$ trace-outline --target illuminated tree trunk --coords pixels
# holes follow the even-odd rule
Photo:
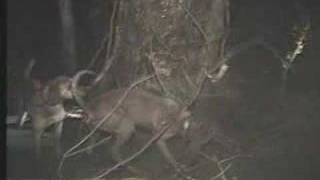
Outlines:
[[[139,78],[155,72],[157,77],[145,84],[150,89],[155,89],[182,102],[189,102],[202,83],[207,73],[212,73],[220,67],[223,61],[225,40],[228,34],[229,22],[229,0],[203,0],[199,1],[193,0],[128,0],[120,0],[118,8],[117,21],[114,38],[114,46],[118,47],[114,56],[116,56],[112,69],[120,86],[126,86]]]

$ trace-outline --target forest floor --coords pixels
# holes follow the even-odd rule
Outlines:
[[[265,106],[267,101],[273,101],[271,96],[262,96],[253,103],[246,100],[247,105],[237,106],[236,110],[221,112],[219,101],[215,97],[204,99],[200,113],[194,117],[211,120],[214,113],[217,118],[228,119],[233,117],[232,121],[227,122],[227,126],[232,126],[233,131],[229,133],[226,129],[226,134],[237,141],[241,147],[239,152],[230,151],[226,148],[211,140],[201,151],[208,156],[217,157],[221,160],[236,155],[236,157],[221,165],[222,168],[230,167],[225,173],[225,179],[231,180],[288,180],[314,179],[318,172],[316,168],[320,165],[318,160],[320,149],[318,137],[319,125],[319,110],[320,100],[316,94],[303,96],[295,94],[282,101],[281,108],[273,108]],[[52,144],[45,144],[42,165],[37,164],[32,145],[32,134],[29,128],[21,129],[9,125],[7,132],[7,173],[8,179],[57,179],[57,168],[59,161],[52,152]],[[62,172],[64,179],[86,179],[97,175],[114,164],[110,157],[109,149],[110,142],[97,147],[91,155],[85,153],[66,159]],[[143,154],[129,164],[143,171],[148,179],[178,179],[172,169],[163,159],[157,148],[153,146]],[[195,168],[187,173],[196,179],[210,179],[221,172],[215,162],[203,156],[198,156],[191,166]],[[151,137],[140,133],[122,149],[126,157],[135,152]],[[170,140],[169,147],[181,163],[188,159],[188,155],[181,153],[187,147],[178,138]],[[65,151],[79,140],[74,130],[73,132],[64,132],[63,144]],[[123,168],[112,173],[105,179],[119,179],[125,177],[138,177],[139,175],[129,173]],[[65,131],[80,128],[77,123],[70,122],[65,124]],[[212,110],[213,106],[220,111],[220,114]],[[223,108],[231,107],[224,104]]]

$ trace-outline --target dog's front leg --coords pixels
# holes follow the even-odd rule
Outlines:
[[[54,134],[55,138],[55,146],[56,146],[55,148],[57,157],[59,158],[62,153],[61,139],[63,128],[63,121],[59,122],[56,125]]]
[[[177,162],[167,146],[166,141],[165,139],[161,139],[161,138],[157,141],[157,145],[164,158],[165,158],[167,162],[171,164],[174,168],[179,168],[179,166],[178,162]]]
[[[34,143],[35,147],[34,147],[35,149],[36,157],[39,161],[41,158],[41,138],[43,131],[43,129],[34,129],[33,135],[34,137]]]

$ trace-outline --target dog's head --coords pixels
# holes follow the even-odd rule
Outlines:
[[[71,78],[64,76],[60,76],[50,81],[45,85],[44,92],[44,96],[47,100],[48,103],[53,104],[61,102],[63,100],[68,99],[72,99],[73,97],[71,86]]]

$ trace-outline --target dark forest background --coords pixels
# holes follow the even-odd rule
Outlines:
[[[320,53],[320,7],[318,1],[267,0],[263,1],[251,0],[230,0],[230,32],[226,45],[226,49],[231,49],[257,36],[263,36],[283,57],[294,44],[295,40],[292,35],[295,25],[299,24],[306,17],[310,18],[311,26],[303,52],[295,60],[286,80],[286,92],[281,91],[283,84],[281,62],[267,49],[259,45],[240,52],[228,62],[229,69],[223,79],[215,84],[207,84],[205,90],[194,108],[195,117],[206,122],[236,141],[245,157],[234,162],[232,168],[226,175],[229,179],[250,180],[319,179],[320,153],[319,137],[320,123],[320,63],[319,59]],[[15,115],[21,112],[21,102],[28,88],[23,79],[23,71],[31,59],[35,59],[36,63],[31,76],[46,81],[62,74],[73,75],[72,69],[79,70],[86,67],[98,49],[105,36],[109,31],[110,19],[113,4],[113,0],[76,0],[72,1],[75,34],[76,62],[75,67],[69,68],[64,59],[63,45],[59,5],[57,1],[32,0],[27,1],[15,0],[7,0],[7,111],[8,115]],[[22,153],[8,150],[8,175],[12,177],[34,176],[27,172],[20,171],[21,159],[13,157],[23,158]],[[70,177],[88,177],[88,173],[92,175],[95,168],[88,169],[88,165],[73,166],[79,163],[72,161],[68,169]],[[230,155],[227,148],[212,143],[203,149],[223,157]],[[127,71],[122,71],[119,67],[112,70],[112,75],[118,77],[112,87],[122,78],[129,76]],[[99,170],[104,169],[103,160],[88,163],[93,166],[99,164]],[[295,2],[299,3],[303,9],[302,13],[298,13],[295,8]],[[193,174],[202,178],[207,171],[206,166],[202,172]],[[157,174],[167,174],[159,170]],[[179,146],[176,151],[179,152]]]

